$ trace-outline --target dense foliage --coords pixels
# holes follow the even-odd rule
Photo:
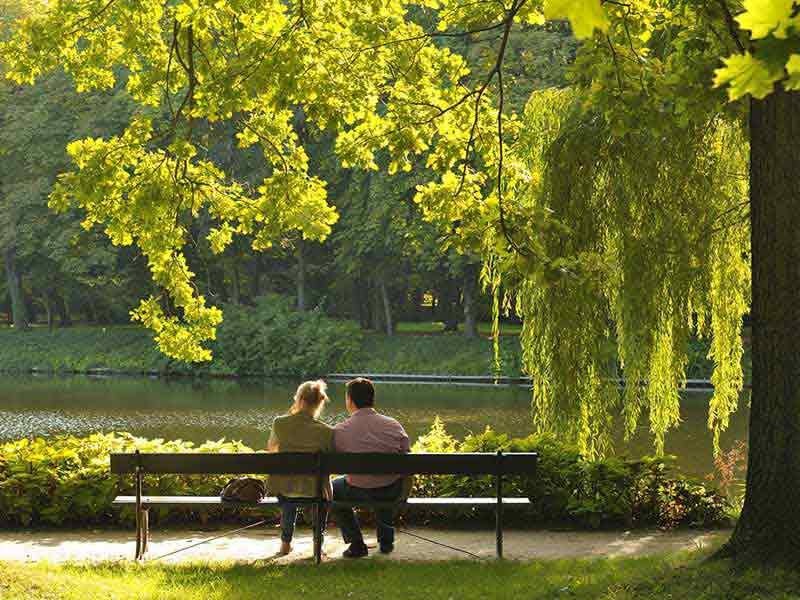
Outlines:
[[[436,419],[430,432],[415,442],[414,451],[445,452],[538,452],[539,462],[536,474],[531,477],[507,477],[504,483],[504,493],[510,496],[528,496],[533,502],[532,510],[525,514],[524,521],[594,528],[616,526],[652,526],[671,527],[685,525],[703,527],[717,525],[727,520],[728,503],[724,497],[705,483],[684,477],[674,471],[668,459],[648,457],[637,460],[613,457],[593,461],[582,455],[576,446],[550,435],[534,435],[524,438],[511,438],[488,429],[482,433],[468,436],[462,441],[455,440],[447,432],[442,422]],[[417,478],[415,494],[423,496],[490,496],[494,482],[491,477],[427,476]]]
[[[316,375],[329,373],[353,364],[360,353],[362,334],[355,323],[332,320],[318,310],[303,312],[294,311],[290,300],[276,295],[260,297],[254,307],[238,306],[226,309],[226,319],[214,343],[215,353],[212,372],[228,372],[243,375],[277,376]]]
[[[711,526],[725,520],[726,501],[714,490],[670,472],[663,459],[588,461],[574,447],[545,436],[511,440],[489,431],[458,442],[449,437],[438,420],[430,433],[416,442],[415,451],[539,451],[541,466],[534,479],[509,479],[506,483],[507,494],[529,496],[534,500],[534,508],[521,519],[523,523],[560,523],[579,527],[626,526]],[[110,475],[108,453],[138,450],[149,452],[250,452],[243,444],[221,440],[196,446],[189,442],[141,439],[127,434],[98,434],[85,438],[66,437],[26,439],[0,444],[0,526],[82,525],[104,523],[131,523],[132,513],[129,509],[117,510],[110,505],[115,495],[132,492],[132,478]],[[216,495],[227,480],[226,476],[147,475],[145,492],[162,495]],[[490,496],[495,492],[490,478],[419,477],[414,495],[459,496],[467,495]],[[215,509],[206,516],[181,508],[158,508],[152,518],[164,521],[180,522],[234,517],[238,511]],[[488,515],[473,512],[437,514],[437,519],[472,519]],[[410,514],[409,519],[431,519],[431,513]]]

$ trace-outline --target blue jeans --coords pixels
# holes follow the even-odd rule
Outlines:
[[[388,486],[379,488],[362,488],[351,486],[347,481],[346,477],[335,478],[332,484],[334,501],[362,501],[366,500],[382,502],[393,502],[399,500],[402,494],[403,487],[401,479]],[[349,507],[334,507],[331,512],[340,528],[345,542],[349,544],[363,544],[363,537],[357,518],[353,509]],[[393,526],[394,510],[390,509],[381,509],[376,511],[377,529],[377,538],[380,546],[393,546],[395,531]]]
[[[278,498],[281,511],[281,540],[287,543],[291,543],[295,527],[298,509],[304,505],[290,500],[290,499],[282,496]],[[327,517],[327,510],[323,508],[320,513],[322,524],[322,529],[324,533]],[[313,510],[313,505],[305,504],[305,506]]]

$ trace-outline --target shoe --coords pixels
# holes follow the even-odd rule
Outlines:
[[[394,549],[394,545],[392,544],[381,544],[380,547],[380,553],[383,554],[388,554],[392,553]]]
[[[291,553],[293,549],[291,543],[284,541],[281,542],[281,547],[279,553],[280,556],[285,556]]]
[[[366,545],[362,542],[361,544],[351,544],[348,549],[345,550],[342,555],[345,558],[360,558],[368,556],[368,549]]]

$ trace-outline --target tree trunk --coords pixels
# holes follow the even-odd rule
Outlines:
[[[444,331],[449,332],[457,332],[459,323],[458,310],[459,291],[456,282],[448,278],[444,281],[441,293],[439,307],[440,319],[444,324]]]
[[[475,298],[476,279],[477,279],[476,269],[474,265],[469,264],[464,267],[463,298],[464,322],[464,336],[467,338],[476,338],[478,334],[477,332]]]
[[[368,303],[365,302],[365,297],[368,297],[364,283],[362,279],[356,279],[353,283],[353,294],[355,314],[357,315],[361,329],[365,330],[369,329],[370,323]]]
[[[240,304],[241,289],[240,280],[240,276],[238,267],[234,258],[234,262],[232,263],[231,278],[232,285],[231,290],[231,300],[233,304],[238,305]]]
[[[371,330],[380,331],[384,329],[384,317],[382,299],[379,287],[370,284],[370,298],[371,304],[370,308],[371,324]]]
[[[58,307],[60,318],[60,327],[68,327],[72,325],[71,313],[70,308],[68,294],[63,294],[61,301],[58,305]]]
[[[724,553],[748,562],[800,563],[800,520],[795,512],[800,504],[800,335],[800,176],[800,93],[787,93],[780,88],[764,100],[751,102],[750,128],[751,138],[750,181],[752,264],[752,387],[746,496],[742,514]]]
[[[253,256],[253,268],[251,286],[251,290],[252,302],[255,302],[255,299],[261,296],[262,292],[261,287],[261,257],[257,254]]]
[[[382,275],[379,280],[379,289],[384,311],[384,322],[386,335],[391,337],[394,333],[394,325],[392,317],[392,312],[390,299],[387,290],[384,277]]]
[[[297,309],[302,312],[307,309],[306,302],[306,263],[304,249],[304,242],[301,238],[297,244],[297,249],[296,253],[297,261],[297,275],[296,279],[297,291]]]
[[[46,312],[46,318],[47,322],[48,332],[52,334],[53,330],[53,316],[52,297],[48,294],[46,294],[43,300],[43,304]]]
[[[11,299],[12,315],[14,327],[18,330],[24,330],[28,328],[29,323],[27,310],[22,287],[22,279],[21,274],[17,268],[16,259],[16,248],[12,243],[5,251],[5,266],[7,281],[7,285]]]

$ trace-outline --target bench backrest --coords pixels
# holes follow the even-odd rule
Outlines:
[[[154,474],[291,474],[298,475],[326,473],[412,475],[417,474],[492,475],[511,475],[534,474],[539,456],[535,453],[422,453],[400,454],[372,453],[344,453],[324,454],[302,453],[223,453],[219,454],[187,453],[117,453],[111,455],[111,471],[115,474],[129,474],[137,471]]]

